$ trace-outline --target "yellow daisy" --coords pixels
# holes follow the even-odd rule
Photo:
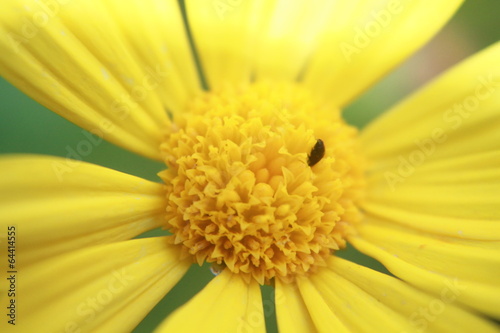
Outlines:
[[[500,209],[500,133],[497,129],[500,117],[500,42],[468,59],[391,109],[359,134],[342,120],[340,109],[432,37],[462,3],[457,0],[435,1],[245,1],[239,0],[179,1],[3,0],[0,16],[0,74],[32,98],[95,135],[146,157],[165,162],[161,184],[76,160],[36,156],[11,156],[0,159],[0,189],[2,253],[1,305],[4,313],[0,328],[27,332],[129,332],[182,277],[192,263],[212,263],[219,274],[192,299],[173,313],[157,328],[157,332],[264,332],[266,312],[262,306],[260,284],[275,287],[276,316],[280,332],[459,332],[496,332],[499,328],[487,318],[500,318]],[[335,256],[348,243],[384,264],[394,276],[383,274]],[[145,232],[160,227],[172,232],[170,236],[132,239]]]

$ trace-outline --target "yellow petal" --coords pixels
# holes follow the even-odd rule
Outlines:
[[[148,230],[161,226],[164,221],[165,200],[163,186],[143,179],[87,163],[61,158],[26,155],[25,156],[3,157],[0,162],[0,227],[5,231],[9,225],[17,229],[18,236],[17,249],[19,260],[26,265],[31,264],[44,258],[60,254],[93,244],[114,242],[131,238]]]
[[[499,83],[500,71],[497,60],[500,56],[500,41],[456,66],[394,107],[363,130],[361,138],[366,145],[366,152],[374,164],[372,169],[390,168],[398,165],[398,155],[405,157],[414,151],[422,151],[425,156],[425,163],[446,157],[456,157],[498,149],[498,133],[495,126],[498,122],[500,102],[500,87]],[[434,147],[432,148],[428,140],[433,141]]]
[[[404,321],[402,317],[387,307],[380,306],[380,302],[337,274],[329,271],[321,271],[311,277],[311,283],[322,297],[326,305],[331,309],[338,320],[351,332],[397,332],[410,330],[410,325]],[[312,303],[310,303],[311,311],[317,311]]]
[[[434,1],[430,0],[416,1],[406,0],[402,1],[382,0],[346,1],[335,1],[330,8],[324,9],[331,14],[328,18],[328,24],[321,34],[318,47],[312,55],[306,70],[304,80],[306,84],[316,91],[327,100],[338,106],[343,106],[352,100],[364,90],[414,52],[431,38],[450,18],[462,2],[461,0]]]
[[[453,281],[443,281],[440,294],[434,297],[416,289],[395,278],[334,256],[327,259],[327,268],[323,268],[306,278],[300,278],[297,284],[282,285],[278,283],[276,297],[277,316],[280,330],[286,332],[339,332],[440,332],[468,332],[472,331],[491,332],[498,332],[498,328],[490,322],[459,307],[457,303],[461,290],[457,291]],[[310,324],[309,314],[315,324]]]
[[[136,62],[143,65],[147,69],[161,70],[158,66],[164,66],[166,74],[158,83],[157,92],[165,106],[175,114],[182,111],[187,100],[199,92],[201,88],[196,68],[188,40],[179,6],[177,0],[135,0],[126,2],[115,0],[106,2],[106,6],[119,26],[121,28]]]
[[[308,309],[305,304],[296,285],[294,284],[281,283],[279,279],[275,279],[276,286],[275,301],[277,322],[280,332],[293,333],[311,332],[315,331],[315,327],[309,314]]]
[[[276,1],[267,1],[259,16],[258,30],[256,34],[255,48],[251,52],[256,79],[291,80],[296,80],[305,66],[308,59],[315,47],[318,36],[328,22],[332,2],[327,0],[315,1],[297,0],[293,1],[280,0]]]
[[[207,77],[210,87],[216,87],[226,83],[246,83],[253,79],[290,80],[297,79],[314,47],[318,35],[326,23],[329,1],[323,0],[314,2],[299,0],[291,2],[286,0],[260,1],[223,1],[217,0],[208,2],[187,2],[187,12],[197,51],[200,55],[203,70]]]
[[[435,235],[421,232],[392,223],[387,223],[374,218],[367,218],[366,222],[357,227],[358,235],[349,239],[359,250],[381,261],[392,273],[406,281],[437,296],[443,293],[443,288],[448,288],[456,294],[456,302],[493,316],[500,318],[500,288],[498,284],[498,276],[500,276],[500,259],[498,255],[500,248],[500,241],[487,241],[469,240]]]
[[[186,304],[177,310],[159,326],[155,332],[196,332],[201,329],[206,333],[217,332],[265,332],[265,323],[263,311],[261,295],[259,285],[253,280],[248,284],[239,276],[230,272],[229,270],[225,270],[220,275],[215,278],[200,292],[191,300]]]
[[[308,310],[317,331],[326,333],[329,332],[350,332],[348,326],[339,319],[336,307],[329,306],[328,301],[325,297],[316,287],[311,281],[310,279],[304,278],[299,278],[297,284],[297,286],[303,299],[304,303]]]
[[[120,332],[131,331],[166,293],[173,287],[189,268],[190,263],[179,261],[180,252],[169,244],[165,237],[158,237],[125,241],[117,243],[96,246],[69,253],[56,258],[44,261],[28,268],[19,267],[18,273],[5,273],[16,283],[16,296],[11,298],[16,300],[16,329],[22,332],[37,332],[41,330],[48,332],[71,332],[82,331]],[[9,302],[2,291],[2,303]],[[19,230],[18,240],[22,242],[22,231]],[[6,327],[6,320],[2,320],[0,326]],[[2,280],[6,281],[6,276],[2,273]]]
[[[186,8],[189,26],[193,36],[195,46],[200,58],[203,72],[211,88],[216,87],[228,82],[237,84],[249,82],[251,70],[252,49],[255,42],[258,21],[264,7],[265,0],[251,1],[216,1],[186,1]]]
[[[187,91],[195,91],[197,85],[177,3],[173,0],[166,3],[154,2],[144,2],[98,1],[58,1],[47,3],[34,0],[19,1],[5,0],[0,15],[0,74],[40,103],[74,123],[116,144],[148,157],[160,159],[159,148],[163,130],[169,122],[165,108],[176,109],[186,98]]]
[[[500,200],[500,137],[497,125],[500,119],[500,86],[498,82],[500,70],[497,64],[500,53],[500,42],[461,64],[397,106],[362,133],[362,140],[371,163],[368,172],[367,200],[363,208],[369,213],[382,218],[429,232],[462,238],[492,240],[500,240],[500,212],[497,207]]]
[[[368,188],[367,200],[363,205],[363,209],[372,215],[413,228],[437,234],[462,238],[489,240],[500,240],[500,217],[497,207],[500,200],[500,194],[498,190],[500,175],[500,152],[493,151],[434,161],[420,166],[417,171],[402,183],[395,186],[394,191],[386,189],[390,186],[380,174],[372,174]]]
[[[337,257],[332,256],[328,262],[328,270],[311,278],[325,294],[330,292],[335,294],[339,301],[339,312],[350,314],[354,324],[358,326],[358,321],[367,321],[366,332],[388,332],[391,326],[398,332],[426,331],[431,332],[498,332],[497,326],[459,307],[456,301],[460,296],[453,287],[453,281],[447,281],[440,285],[441,290],[439,294],[434,297],[420,291],[397,279]],[[362,314],[358,318],[351,315],[357,310]],[[350,309],[345,305],[350,304]]]
[[[500,155],[498,151],[456,157],[430,162],[419,167],[417,171],[402,183],[397,185],[394,190],[387,190],[388,184],[385,179],[372,177],[368,187],[367,199],[363,206],[364,210],[372,215],[417,229],[443,235],[472,239],[495,240],[500,240],[500,213],[497,206],[500,201]]]

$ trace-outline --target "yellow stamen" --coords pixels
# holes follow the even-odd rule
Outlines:
[[[275,277],[289,283],[298,274],[305,274],[324,264],[324,258],[345,245],[345,234],[348,226],[359,221],[359,213],[356,207],[363,191],[363,161],[357,149],[356,130],[343,122],[338,111],[317,104],[306,90],[296,85],[259,83],[245,88],[230,87],[206,93],[193,101],[182,114],[174,117],[174,124],[161,147],[168,168],[160,174],[167,185],[167,227],[173,234],[173,242],[182,245],[185,253],[193,255],[198,263],[216,262],[241,275],[248,280],[252,277],[263,285]],[[308,165],[311,152],[320,138],[326,151],[321,159],[321,151],[315,153],[314,164]]]

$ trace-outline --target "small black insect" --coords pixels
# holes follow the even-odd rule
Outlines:
[[[308,157],[308,165],[311,167],[318,163],[324,156],[325,152],[325,147],[324,142],[320,139],[318,139],[316,143],[312,149]]]

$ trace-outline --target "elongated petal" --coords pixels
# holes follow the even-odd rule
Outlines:
[[[275,296],[276,316],[280,332],[290,333],[315,332],[315,327],[308,310],[303,300],[299,290],[295,284],[282,283],[279,279],[276,279],[276,291]]]
[[[256,79],[291,80],[296,80],[304,69],[308,59],[315,49],[318,37],[328,23],[332,2],[327,0],[316,1],[298,0],[294,1],[280,0],[278,1],[266,1],[266,7],[259,16],[258,30],[262,31],[258,33],[255,47],[252,51],[253,65]]]
[[[180,252],[169,244],[165,237],[132,240],[97,246],[75,251],[56,258],[45,261],[25,269],[20,262],[18,273],[14,273],[17,287],[17,317],[16,328],[24,332],[36,332],[41,330],[49,332],[64,331],[100,331],[105,332],[118,331],[123,332],[132,330],[162,297],[173,287],[189,268],[190,263],[179,261]],[[0,325],[7,325],[4,319]]]
[[[325,295],[334,293],[337,300],[338,311],[355,327],[358,332],[364,331],[368,332],[379,331],[388,332],[392,330],[398,332],[426,331],[431,332],[469,332],[473,331],[490,332],[499,332],[498,327],[486,320],[459,307],[457,301],[460,295],[455,294],[456,289],[452,289],[453,282],[443,280],[440,286],[441,292],[434,297],[420,291],[397,279],[337,257],[331,257],[328,263],[329,270],[312,277],[313,282]],[[357,328],[364,325],[364,329],[357,330]]]
[[[500,121],[500,69],[497,64],[500,53],[499,42],[453,69],[422,90],[401,103],[362,133],[362,140],[371,163],[368,173],[368,194],[363,209],[372,215],[417,229],[437,234],[468,239],[500,240],[500,212],[497,207],[500,200],[500,138],[498,128]]]
[[[442,292],[443,284],[449,280],[458,295],[456,302],[495,317],[500,317],[500,289],[498,285],[500,238],[500,214],[498,207],[500,196],[500,147],[497,126],[500,119],[500,92],[498,81],[500,74],[496,61],[500,55],[499,42],[453,69],[391,110],[362,133],[362,140],[371,163],[368,172],[368,192],[363,208],[368,215],[364,224],[357,227],[358,235],[350,238],[351,242],[361,251],[380,260],[392,273],[418,287],[436,295]]]
[[[441,293],[434,297],[411,286],[400,280],[337,257],[331,256],[327,262],[327,268],[322,269],[306,278],[299,278],[297,284],[278,285],[277,294],[280,290],[289,299],[293,300],[290,306],[285,302],[276,301],[278,321],[281,330],[284,319],[288,320],[284,327],[290,327],[290,329],[282,332],[294,332],[296,328],[303,328],[310,332],[423,332],[468,332],[477,330],[483,332],[499,332],[498,327],[481,317],[471,313],[458,306],[457,299],[461,296],[451,281],[442,280]],[[315,325],[308,325],[310,315]],[[287,316],[291,312],[295,313],[293,317]],[[298,304],[301,310],[295,311]],[[283,295],[279,299],[285,299]]]
[[[355,286],[338,275],[328,271],[320,272],[311,277],[308,288],[314,288],[321,297],[324,302],[326,307],[331,311],[332,315],[346,327],[348,332],[371,332],[375,331],[392,332],[396,332],[409,329],[409,325],[399,316],[389,309],[385,307],[380,306],[377,301]],[[307,300],[306,290],[303,285],[298,284],[311,312],[318,311],[316,304]]]
[[[228,270],[226,270],[215,278],[200,292],[191,300],[175,312],[166,320],[160,326],[155,332],[196,332],[202,328],[203,332],[265,332],[265,323],[263,311],[261,295],[259,285],[253,280],[248,284],[240,277],[232,273]]]
[[[450,18],[462,2],[461,0],[434,1],[430,0],[416,1],[406,0],[402,1],[382,0],[348,1],[350,0],[332,2],[330,6],[323,9],[329,13],[328,24],[323,30],[317,48],[312,55],[304,76],[305,83],[335,105],[342,107],[352,100],[364,90],[427,42]]]
[[[366,146],[366,152],[372,160],[374,170],[397,167],[399,154],[408,159],[411,152],[421,150],[425,155],[425,162],[432,161],[446,157],[456,157],[490,151],[498,149],[499,136],[495,126],[498,122],[500,103],[500,70],[497,61],[500,56],[500,41],[456,66],[397,105],[367,127],[362,133],[362,139]],[[427,141],[433,141],[433,147]]]
[[[330,306],[327,296],[322,294],[310,280],[306,278],[298,279],[297,286],[311,317],[318,332],[350,332],[349,326],[341,321],[337,314],[337,308]]]
[[[306,278],[299,278],[296,284],[285,285],[278,283],[276,297],[277,317],[281,332],[314,332],[423,332],[468,332],[477,330],[483,332],[497,332],[500,330],[493,323],[467,311],[459,306],[457,301],[462,291],[457,289],[454,281],[443,279],[440,284],[441,292],[434,297],[411,286],[400,280],[332,255],[327,262],[327,268],[323,268]]]
[[[156,91],[165,106],[175,114],[182,111],[186,102],[200,91],[200,83],[189,44],[182,17],[177,0],[135,0],[126,2],[115,0],[106,2],[107,8],[122,30],[136,62],[143,65],[153,77],[151,70],[158,76],[163,73],[162,80],[158,80],[158,87]],[[157,67],[163,65],[165,72],[161,72],[163,68]]]
[[[252,51],[257,35],[259,16],[263,11],[265,1],[260,0],[256,1],[241,1],[237,2],[215,1],[186,1],[186,9],[190,28],[192,32],[195,46],[200,58],[203,71],[211,88],[217,87],[227,83],[245,84],[250,81],[252,62]]]
[[[27,155],[27,156],[3,157],[0,162],[0,227],[4,230],[13,225],[17,230],[18,235],[17,249],[19,260],[27,265],[48,257],[57,255],[93,244],[114,242],[131,238],[144,232],[162,225],[165,203],[163,186],[143,179],[87,163],[60,158]]]
[[[393,223],[388,223],[369,217],[363,225],[358,226],[358,235],[351,237],[350,241],[361,251],[379,260],[395,275],[422,289],[439,296],[446,285],[457,295],[455,302],[495,317],[500,318],[500,288],[498,284],[498,276],[500,276],[500,240],[492,241],[469,240],[435,235],[421,232],[405,227],[399,227]]]
[[[371,186],[366,201],[363,206],[364,210],[370,214],[416,229],[436,234],[468,239],[487,240],[500,240],[500,213],[497,206],[500,201],[500,151],[482,153],[456,158],[450,158],[422,165],[416,172],[392,190],[387,190],[388,184],[386,179],[372,179]]]
[[[319,34],[327,23],[329,1],[323,0],[314,2],[302,0],[292,1],[280,0],[246,1],[221,1],[199,2],[191,1],[186,3],[188,16],[196,47],[200,55],[203,70],[207,77],[210,87],[217,87],[225,83],[246,84],[252,80],[297,80],[308,58],[313,51]]]
[[[176,109],[186,98],[187,93],[196,89],[193,64],[188,50],[179,9],[175,1],[162,2],[158,1],[135,2],[107,1],[55,1],[48,3],[32,0],[23,1],[5,0],[0,15],[0,74],[37,101],[74,123],[116,144],[148,157],[160,159],[159,146],[164,128],[169,123],[166,108]]]

